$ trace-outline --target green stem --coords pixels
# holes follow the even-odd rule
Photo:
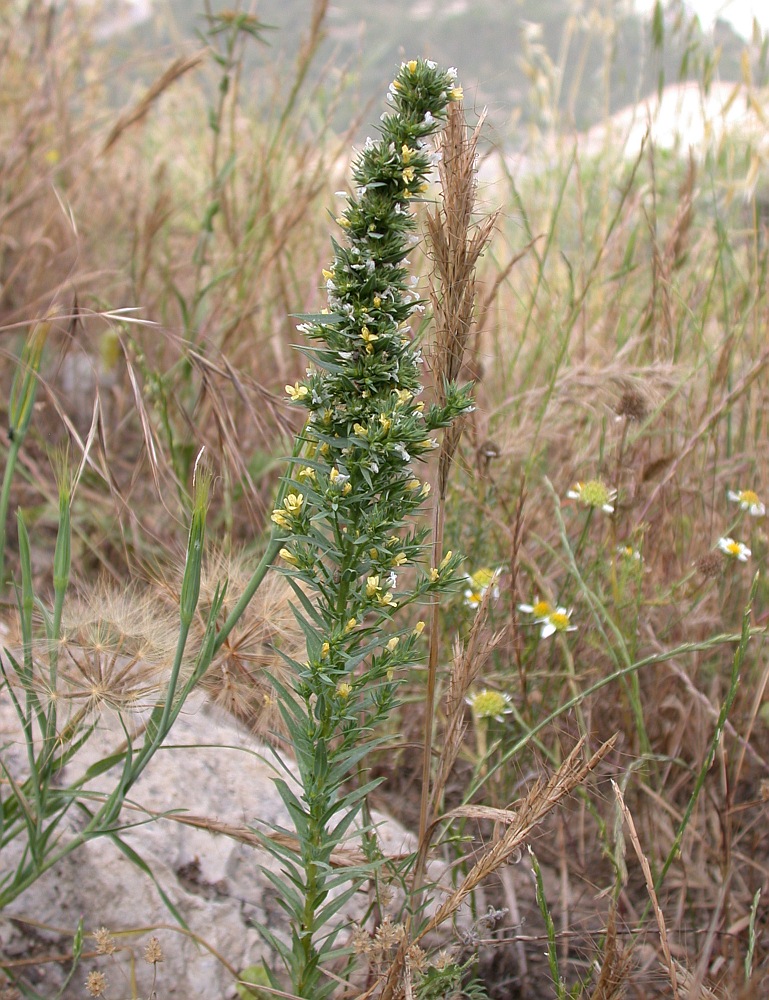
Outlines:
[[[4,586],[5,580],[4,564],[7,533],[7,519],[11,486],[21,444],[20,440],[14,439],[10,445],[3,477],[2,490],[0,494],[0,590]]]

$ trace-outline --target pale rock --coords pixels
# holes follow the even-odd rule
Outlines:
[[[41,996],[54,997],[67,965],[44,961],[45,956],[66,954],[81,915],[87,933],[105,925],[118,939],[121,950],[113,957],[84,958],[64,998],[84,998],[84,980],[91,968],[103,971],[110,981],[109,998],[131,996],[130,964],[135,962],[138,996],[147,997],[156,988],[158,997],[227,1000],[236,996],[233,974],[263,960],[278,969],[280,964],[256,931],[260,925],[286,939],[287,917],[259,866],[275,864],[267,853],[222,834],[217,835],[167,817],[145,822],[151,815],[176,811],[235,827],[277,824],[292,828],[273,783],[275,757],[271,748],[258,744],[230,719],[215,715],[201,696],[190,697],[167,740],[131,791],[130,799],[139,809],[123,809],[125,828],[123,839],[140,855],[189,927],[189,934],[180,927],[163,902],[156,886],[104,836],[82,846],[45,874],[0,914],[0,953],[8,960],[40,955],[41,964],[24,970]],[[5,689],[0,690],[0,751],[5,764],[22,777],[25,758],[16,717]],[[66,784],[118,745],[122,732],[100,729],[61,776]],[[389,853],[413,849],[413,838],[395,822],[380,816],[378,830],[383,849]],[[153,987],[153,969],[141,960],[150,935],[157,935],[165,955]],[[8,872],[18,859],[21,845],[15,841],[0,856],[0,872]],[[343,910],[346,917],[360,916],[367,902],[362,893]],[[88,787],[105,790],[112,787],[108,773]],[[88,938],[83,952],[94,951],[93,939]],[[78,822],[75,810],[67,821]]]

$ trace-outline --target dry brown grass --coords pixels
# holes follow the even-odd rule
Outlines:
[[[753,933],[753,977],[746,985],[744,967],[755,891],[769,892],[766,773],[769,760],[764,629],[769,615],[766,521],[739,515],[725,491],[750,488],[769,498],[767,231],[757,212],[749,219],[729,196],[735,181],[730,158],[675,163],[649,147],[636,164],[543,158],[539,175],[512,179],[501,215],[478,222],[473,205],[473,139],[453,116],[442,163],[443,208],[427,214],[436,345],[432,355],[435,386],[460,371],[477,378],[478,412],[439,454],[434,561],[449,547],[467,552],[467,570],[502,567],[500,600],[488,593],[476,618],[463,606],[461,593],[434,622],[430,684],[411,680],[393,747],[378,765],[406,819],[416,821],[419,780],[411,751],[427,737],[429,773],[422,806],[422,840],[456,863],[456,885],[430,929],[478,892],[511,912],[504,934],[484,943],[479,967],[494,997],[557,995],[541,956],[547,938],[531,885],[511,863],[522,844],[532,842],[544,872],[562,976],[584,998],[762,997],[769,968],[766,915],[759,907]],[[0,324],[5,384],[10,385],[18,335],[55,301],[57,308],[35,415],[11,502],[27,510],[33,530],[36,578],[46,586],[56,520],[56,494],[48,459],[51,446],[66,439],[82,454],[98,397],[96,433],[74,513],[73,561],[82,580],[103,574],[115,587],[130,577],[176,597],[184,502],[193,457],[204,443],[220,475],[210,523],[222,553],[211,558],[211,578],[231,577],[233,600],[248,557],[231,555],[260,537],[292,428],[280,395],[299,369],[292,313],[315,311],[339,156],[349,140],[309,128],[315,91],[306,75],[322,29],[325,5],[317,3],[284,121],[264,121],[232,90],[215,151],[206,130],[200,52],[182,53],[124,113],[104,101],[108,64],[67,12],[51,37],[45,19],[24,21],[14,44],[0,39]],[[267,732],[275,730],[264,669],[276,670],[272,642],[294,656],[300,645],[283,589],[277,583],[231,636],[207,681],[215,701]],[[737,633],[753,569],[762,572],[751,610],[754,633],[713,764],[691,801],[727,695],[734,641],[713,638]],[[491,724],[488,759],[480,766],[463,697],[480,681],[513,696],[514,714]],[[573,608],[578,632],[543,641],[517,604],[538,597]],[[572,482],[596,478],[620,490],[613,516],[588,512],[563,499]],[[713,551],[718,537],[732,533],[754,550],[747,568]],[[396,970],[375,988],[395,997],[404,987],[405,948]],[[622,816],[638,863],[625,863]],[[625,564],[615,550],[628,544],[643,560]],[[97,676],[81,656],[78,681]],[[620,806],[607,788],[610,775],[622,789]],[[661,885],[656,878],[674,847],[676,853]]]

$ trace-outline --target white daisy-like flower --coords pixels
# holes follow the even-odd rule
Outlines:
[[[641,553],[630,545],[619,545],[616,550],[620,558],[624,561],[634,563],[640,563],[642,559]]]
[[[741,562],[747,562],[751,554],[751,550],[743,543],[728,537],[719,538],[718,544],[718,548],[727,555]]]
[[[569,632],[576,631],[577,627],[571,624],[571,610],[567,610],[563,607],[558,607],[541,621],[541,637],[546,638],[558,632]]]
[[[499,589],[495,583],[502,570],[498,568],[493,570],[483,567],[471,575],[465,573],[465,579],[469,585],[464,594],[466,606],[474,609],[478,608],[489,587],[493,587],[492,596],[495,601],[499,596]]]
[[[729,500],[738,503],[743,511],[748,511],[751,516],[758,517],[764,516],[766,512],[766,507],[757,494],[752,490],[746,490],[738,491],[728,490],[727,495]]]
[[[536,622],[540,622],[545,621],[548,617],[555,609],[549,602],[540,599],[536,597],[533,604],[518,604],[518,610],[533,617]]]
[[[577,500],[586,507],[599,508],[609,515],[614,512],[613,504],[617,496],[617,490],[609,488],[601,480],[592,480],[584,482],[576,482],[567,493],[568,498]]]
[[[482,690],[469,694],[465,699],[476,719],[482,719],[493,718],[501,721],[503,716],[512,712],[512,700],[509,694],[483,689]]]

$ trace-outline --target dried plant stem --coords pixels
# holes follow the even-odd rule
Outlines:
[[[677,967],[672,958],[669,945],[664,915],[660,907],[654,885],[654,880],[648,860],[644,854],[638,836],[632,816],[625,802],[621,791],[616,782],[612,781],[612,785],[618,805],[626,822],[632,843],[643,872],[647,889],[658,927],[660,942],[671,985],[673,1000],[680,1000],[678,985]]]
[[[478,259],[488,243],[497,214],[487,217],[477,224],[473,222],[476,186],[475,168],[477,143],[484,115],[469,136],[461,104],[455,104],[449,109],[448,121],[440,141],[441,204],[435,212],[427,215],[427,230],[435,268],[430,292],[436,326],[433,366],[438,403],[445,406],[447,386],[458,379],[473,329],[476,299],[475,270]],[[420,888],[424,874],[432,825],[429,806],[436,805],[431,790],[432,752],[439,645],[438,602],[433,600],[430,611],[430,641],[423,741],[423,759],[419,830],[419,851],[413,879],[414,891]],[[442,560],[448,476],[462,432],[462,421],[458,421],[445,432],[439,456],[433,530],[433,565],[438,566]]]

